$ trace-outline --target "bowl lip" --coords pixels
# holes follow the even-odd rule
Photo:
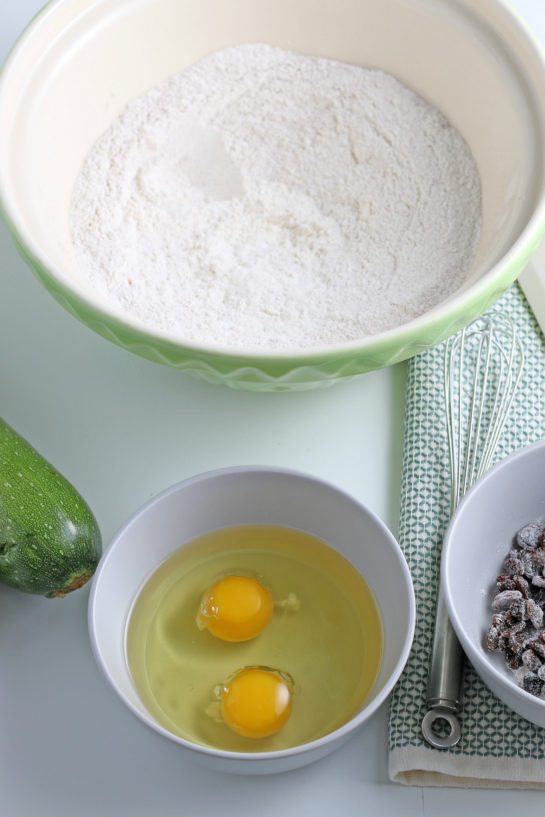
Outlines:
[[[487,660],[483,645],[474,643],[468,636],[461,622],[454,599],[456,594],[449,568],[450,556],[455,547],[454,541],[459,520],[468,504],[473,501],[475,496],[483,485],[496,479],[497,475],[509,469],[513,463],[531,456],[545,457],[545,438],[517,449],[494,465],[473,485],[460,502],[449,523],[444,537],[441,564],[441,586],[449,618],[466,655],[488,685],[487,675],[491,678],[491,683],[508,693],[515,694],[524,704],[536,706],[542,710],[545,706],[545,701],[531,694],[519,686],[515,680],[495,666],[494,662]]]
[[[153,328],[135,317],[99,300],[93,292],[82,294],[48,266],[24,224],[12,218],[8,195],[0,172],[0,210],[16,243],[46,287],[60,293],[69,305],[76,304],[90,314],[87,322],[115,327],[117,331],[135,333],[138,344],[162,344],[179,353],[226,360],[243,365],[255,363],[305,365],[358,354],[382,354],[385,348],[398,347],[405,348],[411,343],[421,344],[423,348],[428,345],[420,336],[421,330],[449,326],[449,332],[454,332],[465,321],[464,310],[488,294],[491,303],[514,280],[518,270],[513,269],[524,252],[529,256],[545,232],[545,161],[544,157],[541,188],[537,193],[536,205],[514,242],[498,261],[469,286],[464,286],[445,300],[414,319],[383,332],[329,345],[285,349],[227,346],[216,343],[191,341],[175,333]],[[509,35],[514,33],[525,39],[524,59],[528,55],[541,66],[541,90],[545,92],[545,49],[523,17],[504,0],[494,0],[495,8],[502,14]],[[18,56],[43,20],[69,0],[50,0],[27,25],[13,45],[0,71],[0,97]],[[519,69],[526,85],[538,92],[540,88],[535,76],[519,58]],[[482,24],[488,26],[509,51],[509,38],[482,16]],[[486,6],[491,0],[455,0],[476,14],[475,3]],[[501,281],[504,277],[500,290],[493,290],[493,283]],[[506,275],[505,270],[512,270],[513,274]]]
[[[388,527],[377,514],[350,494],[327,480],[299,470],[274,466],[241,465],[210,470],[181,480],[161,491],[136,510],[116,532],[104,552],[92,581],[88,604],[88,631],[93,655],[104,676],[117,695],[135,716],[150,728],[177,744],[198,754],[215,760],[248,762],[279,761],[320,750],[348,736],[373,715],[392,691],[408,659],[414,638],[416,618],[416,604],[413,584],[409,568],[399,544]],[[259,475],[296,478],[330,491],[351,503],[374,521],[397,557],[401,576],[408,600],[408,607],[403,617],[405,629],[403,647],[391,672],[383,685],[374,698],[346,723],[322,737],[287,749],[262,752],[239,752],[223,750],[190,741],[169,731],[148,714],[141,711],[129,701],[114,681],[109,671],[96,636],[95,625],[95,615],[102,574],[107,568],[110,556],[119,541],[140,517],[168,497],[196,484],[237,475],[251,475],[259,479]]]

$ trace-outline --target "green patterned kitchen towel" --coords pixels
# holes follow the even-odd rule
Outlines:
[[[421,722],[426,710],[426,694],[433,635],[442,537],[449,520],[450,482],[444,413],[442,372],[443,368],[444,343],[411,359],[408,365],[407,396],[403,460],[399,540],[412,574],[417,602],[417,619],[414,643],[408,663],[391,699],[389,727],[389,776],[392,781],[411,785],[479,787],[545,788],[545,731],[517,716],[492,695],[467,662],[464,675],[462,713],[462,740],[451,751],[430,748],[421,735]],[[513,451],[545,437],[545,348],[544,339],[519,285],[515,283],[492,309],[507,313],[514,321],[525,349],[525,366],[509,419],[498,446],[495,459],[501,459]]]

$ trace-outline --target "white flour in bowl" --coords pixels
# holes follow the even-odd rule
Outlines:
[[[71,226],[78,262],[91,283],[126,313],[183,340],[245,349],[298,350],[362,338],[397,326],[425,312],[455,290],[463,280],[473,259],[480,231],[480,178],[466,142],[441,114],[389,74],[320,58],[303,56],[261,44],[236,46],[215,53],[131,102],[93,147],[76,182],[71,209]]]

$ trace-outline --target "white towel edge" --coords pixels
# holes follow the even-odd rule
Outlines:
[[[480,788],[545,789],[545,761],[528,758],[498,758],[450,754],[431,749],[414,747],[408,747],[392,749],[388,757],[388,773],[390,781],[404,785],[435,787]]]

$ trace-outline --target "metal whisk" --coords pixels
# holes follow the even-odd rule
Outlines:
[[[447,342],[444,360],[444,385],[447,431],[450,465],[450,514],[452,515],[465,493],[488,469],[509,413],[523,367],[524,357],[522,345],[509,318],[500,313],[489,313],[476,320]],[[422,721],[422,732],[427,742],[435,748],[448,748],[457,744],[461,736],[460,722],[457,716],[460,711],[463,653],[448,617],[440,590],[438,596],[434,639],[427,694],[428,710]]]

